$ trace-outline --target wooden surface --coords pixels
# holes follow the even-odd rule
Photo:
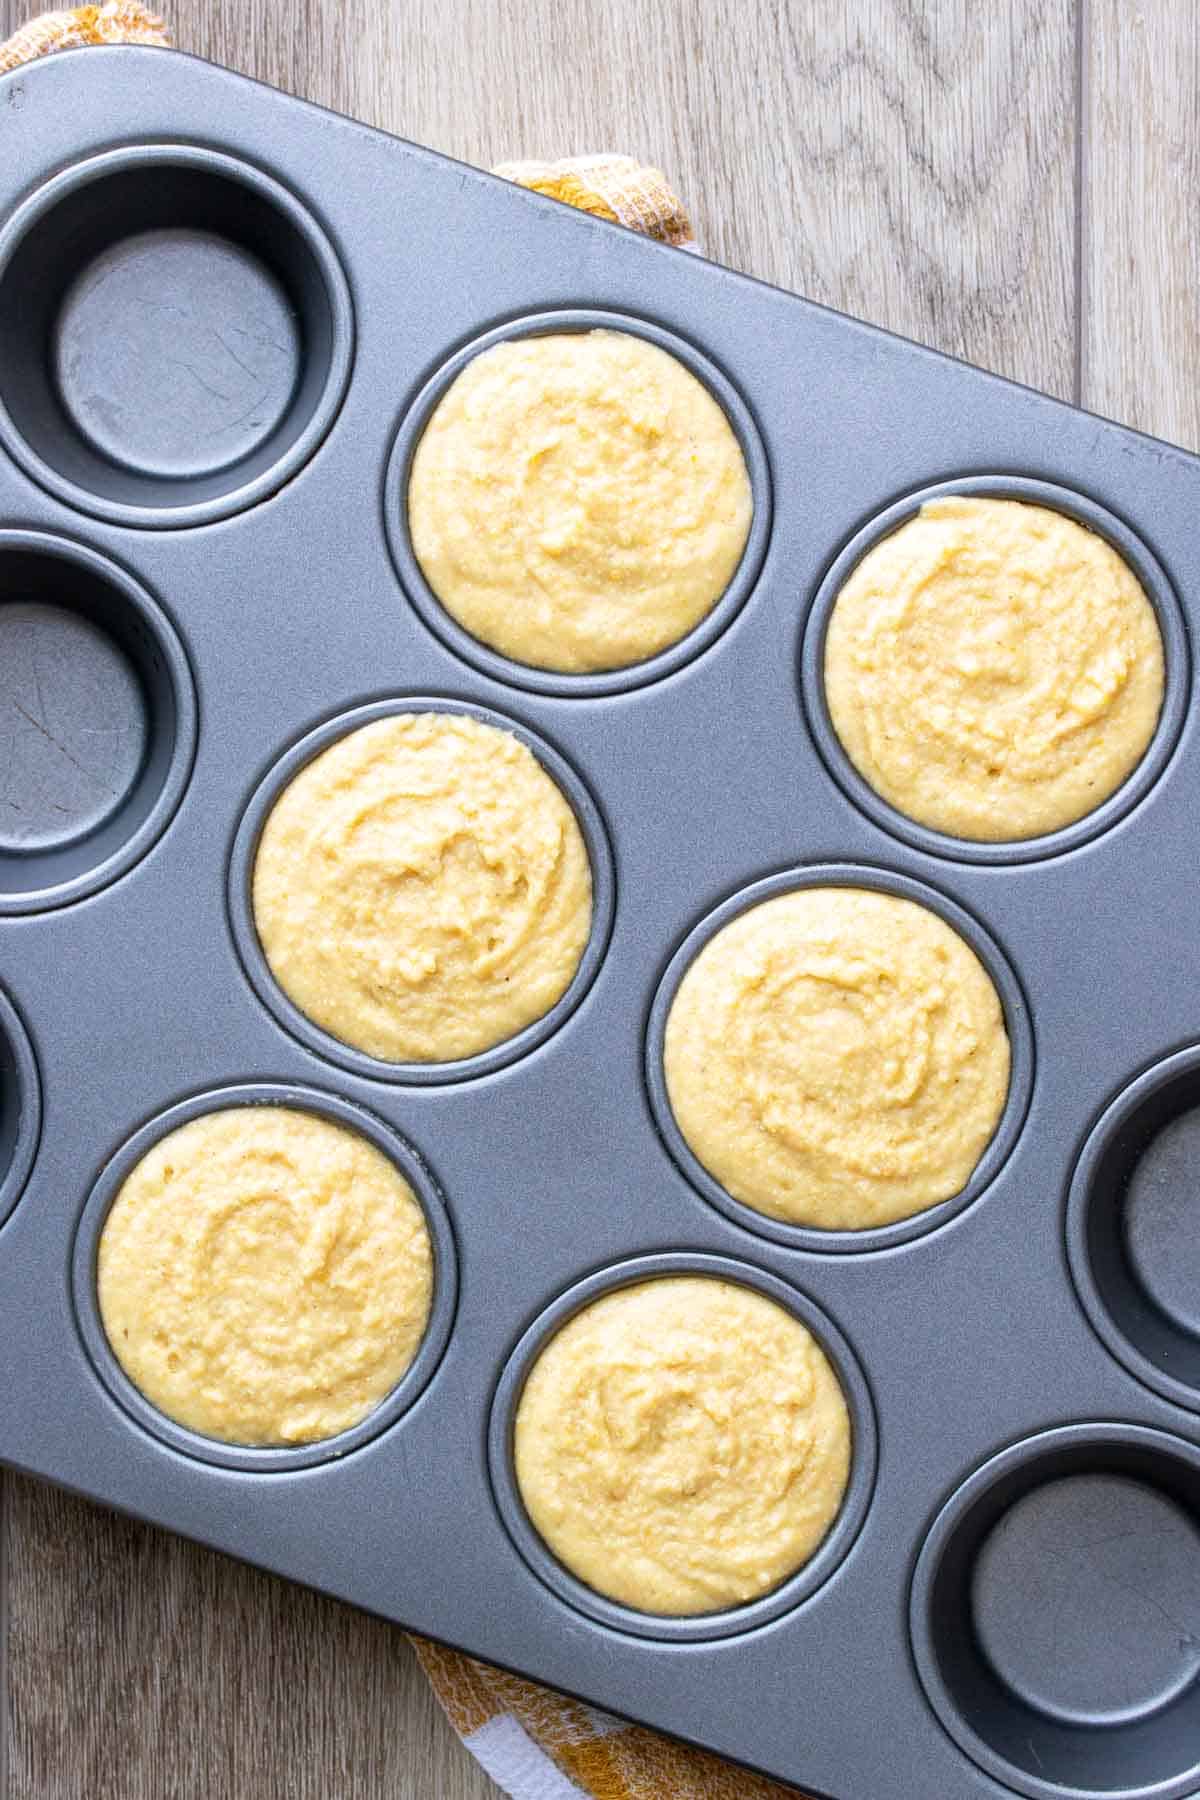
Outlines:
[[[923,7],[858,0],[408,0],[180,0],[172,14],[180,45],[474,162],[605,147],[629,150],[666,167],[692,204],[702,242],[717,258],[1193,447],[1200,445],[1200,234],[1196,233],[1200,26],[1190,0],[992,0],[935,0]],[[0,1515],[0,1609],[7,1603],[0,1741],[0,1796],[22,1800],[477,1800],[495,1793],[440,1720],[400,1634],[204,1553],[9,1477]],[[18,0],[0,0],[0,35],[18,21]]]

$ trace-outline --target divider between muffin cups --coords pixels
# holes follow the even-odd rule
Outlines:
[[[878,1459],[878,1434],[871,1388],[853,1347],[835,1322],[801,1290],[774,1274],[729,1255],[675,1250],[642,1255],[594,1270],[560,1294],[527,1327],[505,1360],[493,1397],[487,1431],[488,1466],[493,1499],[510,1540],[531,1573],[563,1604],[616,1633],[681,1645],[731,1639],[768,1624],[802,1604],[834,1576],[858,1538],[871,1503]],[[741,1606],[687,1617],[649,1614],[604,1597],[567,1570],[546,1545],[529,1518],[517,1483],[514,1460],[514,1421],[524,1385],[538,1355],[561,1327],[590,1303],[619,1288],[674,1275],[704,1276],[751,1288],[782,1307],[808,1329],[828,1359],[842,1389],[851,1422],[851,1470],[841,1507],[828,1533],[807,1562],[776,1588]]]
[[[793,1249],[838,1254],[889,1249],[916,1240],[958,1216],[991,1185],[1017,1142],[1028,1110],[1035,1073],[1035,1047],[1029,1009],[1018,976],[1004,951],[975,916],[937,889],[888,868],[868,864],[832,863],[800,866],[760,879],[730,896],[691,928],[670,958],[655,990],[646,1025],[644,1073],[652,1114],[662,1142],[686,1178],[705,1200],[746,1231]],[[1009,1089],[997,1127],[965,1186],[957,1194],[891,1224],[860,1230],[826,1230],[778,1219],[735,1199],[700,1161],[682,1134],[669,1100],[664,1069],[664,1045],[668,1017],[680,983],[700,952],[725,925],[760,903],[798,890],[819,887],[864,888],[918,903],[947,923],[977,956],[999,996],[1010,1047]]]
[[[755,586],[770,538],[773,500],[770,466],[764,442],[748,405],[731,380],[705,354],[671,330],[635,315],[575,307],[540,311],[501,323],[456,349],[415,394],[404,411],[386,467],[383,488],[384,523],[393,563],[404,593],[426,627],[464,662],[501,683],[558,698],[592,698],[638,689],[686,665],[718,639],[740,611]],[[408,524],[408,487],[412,461],[432,414],[459,374],[482,353],[513,339],[597,330],[621,332],[642,338],[676,358],[707,389],[723,411],[741,449],[752,488],[752,519],[738,568],[712,610],[680,640],[642,662],[609,671],[570,675],[519,663],[478,640],[452,617],[429,585],[414,552]]]
[[[1051,481],[996,471],[938,481],[896,499],[862,525],[841,549],[820,582],[802,625],[798,662],[802,709],[807,728],[829,775],[855,807],[887,833],[919,851],[946,860],[993,866],[1023,864],[1063,854],[1101,835],[1139,804],[1156,784],[1170,762],[1181,733],[1191,690],[1191,660],[1187,628],[1168,573],[1135,529],[1084,494]],[[824,667],[827,632],[841,589],[867,553],[916,516],[927,502],[949,497],[971,497],[1022,501],[1055,511],[1102,537],[1129,565],[1152,605],[1164,648],[1164,691],[1158,722],[1144,755],[1117,790],[1092,811],[1068,825],[1038,837],[993,842],[955,837],[916,822],[882,797],[852,763],[834,727],[825,693]]]
[[[77,1329],[93,1370],[113,1402],[133,1422],[172,1449],[201,1462],[261,1475],[297,1471],[342,1459],[399,1422],[421,1396],[435,1374],[448,1343],[458,1304],[458,1256],[451,1218],[436,1179],[414,1146],[371,1111],[334,1093],[293,1082],[253,1081],[199,1092],[165,1109],[135,1130],[107,1162],[87,1198],[76,1225],[70,1260],[71,1295]],[[433,1284],[429,1317],[415,1357],[390,1393],[354,1426],[332,1437],[290,1447],[240,1445],[211,1438],[176,1423],[145,1398],[117,1361],[101,1320],[97,1292],[97,1263],[101,1236],[111,1208],[128,1176],[152,1147],[173,1130],[216,1111],[245,1106],[274,1106],[303,1111],[362,1136],[395,1166],[413,1190],[425,1219],[433,1257]]]
[[[362,1077],[390,1083],[433,1087],[491,1074],[517,1061],[556,1033],[584,999],[606,955],[616,904],[615,866],[605,821],[587,785],[563,755],[528,725],[482,704],[452,698],[395,696],[358,705],[313,728],[276,759],[254,788],[237,826],[229,858],[227,901],[230,926],[241,966],[255,993],[288,1033],[322,1058]],[[282,990],[269,967],[255,925],[252,891],[255,858],[261,834],[274,804],[294,776],[323,751],[359,727],[390,717],[424,713],[442,713],[470,717],[518,739],[556,783],[571,807],[583,837],[591,867],[592,915],[589,937],[575,974],[556,1004],[514,1035],[475,1055],[442,1063],[387,1062],[341,1041],[311,1021]]]

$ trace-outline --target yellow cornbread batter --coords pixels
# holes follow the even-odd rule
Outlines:
[[[590,932],[592,885],[588,852],[570,804],[528,748],[510,733],[464,715],[427,712],[383,718],[351,731],[305,766],[279,797],[262,832],[253,872],[253,911],[261,946],[279,986],[310,1019],[337,1038],[375,1057],[391,1061],[442,1062],[471,1056],[506,1039],[545,1014],[561,998],[576,971]]]
[[[812,1557],[838,1513],[850,1473],[851,1427],[841,1387],[821,1348],[801,1323],[773,1301],[742,1285],[705,1276],[662,1277],[608,1293],[575,1315],[545,1347],[532,1369],[517,1407],[514,1466],[528,1517],[557,1558],[576,1576],[602,1595],[649,1614],[690,1615],[737,1606],[776,1588]]]
[[[772,1217],[823,1230],[865,1229],[907,1217],[961,1191],[993,1134],[1007,1099],[1010,1055],[1002,1009],[991,979],[967,943],[937,915],[913,901],[866,889],[814,886],[767,900],[733,919],[706,944],[681,981],[665,1025],[664,1068],[670,1104],[683,1136],[700,1162],[734,1198]]]
[[[440,604],[473,636],[516,661],[547,670],[574,673],[613,670],[643,661],[681,639],[709,613],[728,585],[742,555],[752,517],[751,486],[740,447],[724,413],[706,387],[673,356],[635,334],[598,330],[509,340],[481,353],[458,375],[430,418],[413,460],[408,493],[409,530],[415,554]]]
[[[103,1325],[118,1362],[149,1401],[171,1419],[205,1436],[236,1444],[280,1447],[328,1438],[357,1424],[385,1398],[411,1364],[425,1331],[431,1303],[432,1253],[422,1209],[407,1182],[381,1151],[357,1133],[300,1110],[262,1104],[213,1111],[170,1132],[149,1150],[123,1184],[102,1231],[98,1260],[98,1298]]]
[[[922,825],[965,839],[996,841],[1030,838],[1064,827],[1092,811],[1120,786],[1142,757],[1156,728],[1164,687],[1163,645],[1153,607],[1128,565],[1104,539],[1057,511],[1019,501],[962,496],[937,499],[865,554],[836,599],[825,644],[825,690],[833,725],[851,761],[882,798]]]

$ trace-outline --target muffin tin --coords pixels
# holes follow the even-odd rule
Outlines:
[[[1195,934],[1200,754],[1192,717],[1190,643],[1200,611],[1200,463],[1186,454],[200,63],[151,50],[114,49],[60,55],[0,80],[0,1341],[0,1452],[7,1461],[838,1800],[1182,1796],[1200,1791],[1200,1300],[1193,1151],[1200,1152],[1200,965]],[[581,814],[597,880],[597,922],[583,971],[555,1017],[498,1056],[434,1071],[372,1065],[299,1025],[262,966],[245,897],[257,821],[276,780],[348,722],[417,698],[508,722],[547,761]],[[657,1044],[680,958],[731,912],[794,881],[857,880],[924,899],[961,929],[996,978],[1014,1049],[1013,1091],[997,1143],[966,1193],[897,1230],[832,1236],[763,1220],[714,1191],[677,1139],[663,1089]],[[546,677],[462,642],[414,571],[401,508],[407,458],[432,397],[469,348],[514,331],[584,328],[601,318],[674,348],[722,398],[747,453],[757,508],[747,559],[714,617],[664,658],[609,679]],[[945,486],[1042,498],[1109,535],[1142,575],[1164,628],[1168,693],[1155,743],[1129,785],[1077,831],[994,851],[920,833],[860,790],[831,739],[820,690],[821,632],[846,558]],[[177,1119],[240,1098],[292,1102],[357,1122],[409,1172],[433,1226],[439,1278],[431,1333],[411,1374],[363,1429],[298,1454],[218,1447],[172,1428],[122,1384],[95,1316],[94,1238],[128,1159]],[[724,1273],[779,1296],[823,1338],[851,1399],[855,1459],[843,1514],[809,1568],[764,1602],[684,1624],[628,1614],[575,1587],[531,1533],[511,1481],[511,1415],[527,1358],[559,1319],[612,1283],[690,1267]]]

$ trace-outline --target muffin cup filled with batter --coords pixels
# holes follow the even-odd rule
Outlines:
[[[831,568],[814,605],[804,641],[804,681],[810,724],[832,772],[864,810],[918,846],[977,861],[1012,860],[1068,848],[1105,828],[1148,790],[1170,755],[1186,703],[1188,655],[1178,607],[1164,573],[1130,530],[1092,503],[1044,483],[992,476],[947,483],[896,505],[856,537]]]
[[[854,1538],[869,1500],[876,1454],[871,1402],[855,1359],[839,1333],[809,1301],[778,1279],[727,1258],[666,1252],[590,1276],[551,1305],[518,1345],[496,1393],[489,1444],[494,1486],[508,1530],[534,1571],[585,1612],[640,1635],[685,1639],[727,1635],[776,1616],[821,1585]]]
[[[653,1004],[647,1040],[647,1074],[652,1102],[668,1146],[700,1190],[739,1222],[784,1241],[824,1249],[876,1248],[931,1229],[975,1197],[1007,1154],[1023,1120],[1032,1070],[1032,1044],[1025,1001],[1005,960],[968,915],[929,889],[898,875],[849,865],[784,872],[730,899],[697,927],[673,958]]]
[[[198,1096],[150,1122],[113,1158],[93,1191],[77,1234],[73,1270],[77,1315],[93,1361],[115,1395],[150,1430],[205,1460],[252,1468],[301,1466],[356,1447],[404,1412],[429,1378],[446,1342],[456,1297],[455,1258],[448,1219],[427,1172],[407,1144],[371,1115],[341,1099],[306,1089],[258,1084]]]
[[[724,377],[688,345],[641,321],[600,313],[566,312],[537,316],[490,333],[452,359],[420,395],[399,433],[389,475],[388,527],[401,579],[428,624],[464,657],[501,678],[556,693],[606,693],[663,674],[705,646],[733,616],[756,576],[769,525],[769,478],[764,450],[746,407]]]
[[[286,755],[256,793],[240,828],[231,865],[230,909],[242,959],[260,995],[294,1033],[323,1053],[362,1073],[406,1081],[439,1081],[502,1066],[551,1033],[582,996],[604,953],[613,905],[611,860],[597,808],[576,775],[551,748],[497,714],[451,701],[399,700],[371,704],[318,729]]]

